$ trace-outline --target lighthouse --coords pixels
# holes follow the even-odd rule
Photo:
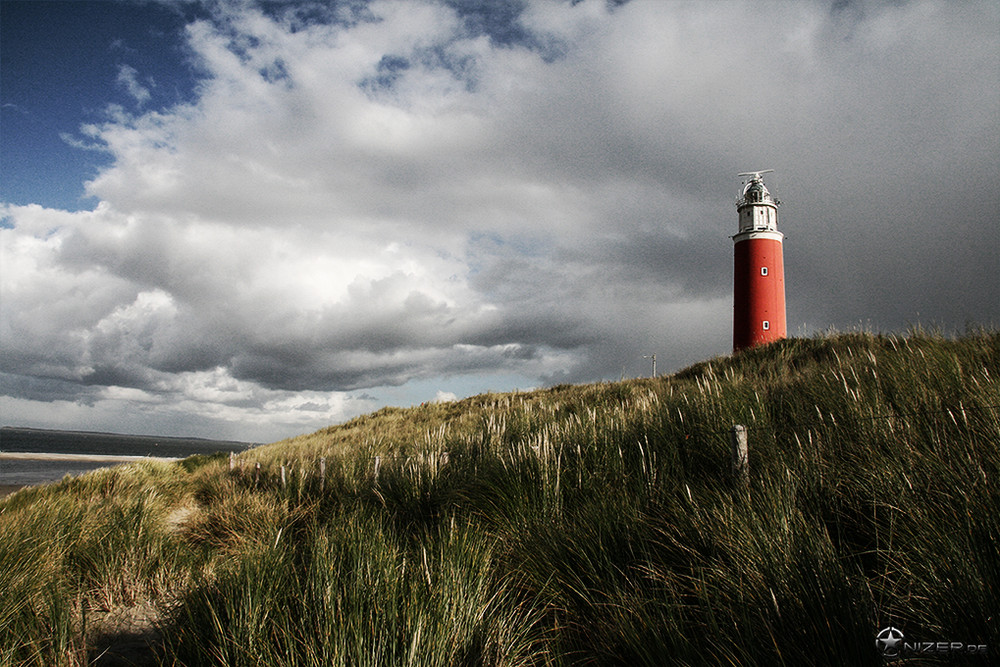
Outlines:
[[[773,170],[738,174],[749,177],[736,204],[738,215],[738,233],[732,237],[734,242],[734,296],[733,347],[735,351],[778,340],[786,337],[786,315],[782,244],[784,235],[777,230],[777,208],[781,202],[772,196],[764,184],[762,175]]]

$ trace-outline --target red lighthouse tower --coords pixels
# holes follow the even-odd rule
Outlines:
[[[777,208],[781,202],[771,196],[760,176],[773,170],[741,173],[749,178],[736,205],[738,211],[739,231],[733,238],[734,242],[734,300],[733,345],[735,351],[781,339],[786,336],[786,315],[782,244],[784,235],[777,230]]]

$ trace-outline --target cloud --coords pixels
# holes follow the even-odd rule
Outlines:
[[[141,106],[150,101],[151,94],[148,88],[139,83],[138,72],[135,68],[128,65],[120,65],[116,82]]]
[[[869,321],[892,328],[923,317],[948,323],[1000,320],[996,259],[998,194],[997,9],[992,3],[768,3],[528,2],[519,14],[457,2],[371,2],[364,11],[316,18],[294,5],[271,15],[244,3],[188,25],[185,43],[202,74],[195,98],[169,109],[130,114],[118,108],[83,132],[114,158],[86,187],[100,203],[93,211],[72,213],[35,206],[4,207],[2,296],[3,388],[23,415],[38,401],[76,400],[107,416],[118,406],[139,405],[166,426],[189,419],[200,428],[310,429],[373,407],[388,388],[449,378],[514,375],[541,383],[644,375],[652,352],[666,371],[729,350],[735,172],[775,167],[770,186],[783,201],[790,331]],[[139,71],[123,65],[118,81],[140,105],[150,99]]]
[[[439,390],[434,397],[433,402],[438,403],[442,403],[451,402],[457,400],[458,396],[452,392],[450,392]]]

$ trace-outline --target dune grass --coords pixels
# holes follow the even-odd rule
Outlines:
[[[873,642],[877,630],[892,624],[912,639],[986,644],[999,651],[1000,547],[1000,333],[976,330],[956,339],[919,331],[904,337],[858,333],[794,339],[697,364],[673,376],[497,395],[407,409],[386,409],[321,431],[242,453],[233,472],[221,457],[119,467],[15,494],[0,503],[0,664],[85,664],[95,656],[93,625],[116,610],[149,603],[160,611],[158,659],[165,664],[274,665],[883,664]],[[729,477],[729,429],[735,422],[748,426],[751,482],[742,486]]]

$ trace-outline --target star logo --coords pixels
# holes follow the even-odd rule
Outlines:
[[[883,657],[890,658],[900,657],[900,645],[903,640],[903,632],[894,627],[890,626],[881,630],[876,637],[876,647],[880,652]]]

